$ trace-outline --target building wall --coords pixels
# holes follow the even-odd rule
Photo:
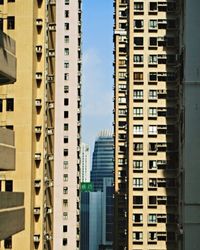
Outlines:
[[[38,0],[33,2],[27,1],[4,2],[0,9],[3,15],[9,15],[4,20],[4,31],[12,38],[16,41],[17,75],[17,80],[15,85],[0,86],[0,96],[3,100],[3,111],[0,116],[0,126],[4,127],[13,126],[15,133],[16,159],[16,171],[7,173],[6,178],[14,181],[14,185],[13,189],[17,192],[24,191],[25,218],[25,230],[13,237],[12,243],[13,249],[41,249],[48,245],[48,249],[52,248],[50,239],[52,218],[51,214],[47,212],[51,206],[52,192],[47,190],[47,180],[49,184],[49,178],[46,171],[51,172],[53,166],[53,162],[49,163],[52,153],[53,146],[52,139],[47,136],[47,132],[54,122],[53,110],[49,108],[53,101],[53,88],[50,95],[47,85],[47,81],[49,74],[54,75],[54,60],[48,52],[53,50],[54,42],[54,35],[49,28],[48,21],[53,22],[55,13],[53,9],[52,1],[48,3],[48,14],[47,9],[46,2]],[[14,111],[6,111],[6,103],[8,98],[14,98]],[[13,29],[10,29],[8,23],[11,16],[15,17],[15,23]]]
[[[177,183],[176,179],[178,167],[178,138],[177,123],[178,85],[179,81],[176,68],[179,64],[177,54],[179,49],[177,45],[179,28],[177,15],[179,6],[168,8],[170,1],[154,2],[142,2],[126,0],[116,0],[114,4],[115,8],[114,18],[115,16],[114,35],[115,49],[114,53],[115,59],[115,89],[114,109],[115,163],[115,241],[114,249],[177,249],[176,229],[178,200]],[[142,221],[137,221],[138,216]],[[151,113],[153,108],[155,113]],[[173,58],[173,61],[168,60]]]
[[[81,22],[81,2],[77,0],[75,1],[69,1],[69,5],[62,1],[57,2],[57,33],[56,37],[57,41],[56,54],[56,82],[60,84],[56,84],[56,99],[55,110],[56,114],[55,137],[55,149],[54,192],[54,222],[54,249],[79,249],[79,192],[80,148],[80,72],[81,62],[80,42],[81,36],[80,32]],[[67,232],[63,232],[63,226],[67,226]],[[69,52],[65,52],[66,48]],[[65,111],[66,116],[63,115]]]
[[[181,110],[181,125],[182,128],[181,141],[182,152],[181,157],[182,161],[180,174],[182,186],[181,195],[181,208],[180,212],[181,218],[179,228],[180,249],[188,250],[186,249],[197,250],[199,247],[199,235],[198,233],[200,229],[199,210],[199,196],[198,191],[200,187],[199,184],[199,153],[200,141],[198,135],[199,131],[200,113],[199,105],[200,83],[200,78],[199,74],[200,66],[200,60],[198,55],[200,39],[199,31],[197,32],[200,22],[200,18],[197,10],[200,6],[199,1],[189,1],[185,0],[182,11],[183,17],[183,26],[182,49],[183,69],[182,67],[183,77],[183,98]]]

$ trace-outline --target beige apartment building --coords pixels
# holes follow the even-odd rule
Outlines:
[[[13,189],[13,180],[7,176],[7,171],[15,171],[15,135],[14,131],[8,128],[0,128],[0,249],[2,245],[6,248],[10,248],[12,245],[12,235],[24,230],[25,215],[24,202],[24,193],[20,192],[15,192]],[[16,80],[16,68],[15,45],[15,41],[7,35],[0,30],[0,85],[4,85],[13,84]],[[3,112],[3,101],[1,98],[0,103],[0,112]],[[5,105],[8,110],[10,104],[9,99],[6,99]]]
[[[63,37],[56,34],[58,24],[60,34],[65,28],[66,11],[60,7],[67,8],[75,3],[74,14],[77,10],[76,18],[77,22],[77,32],[70,34],[73,45],[70,51],[77,55],[81,54],[78,42],[81,35],[78,23],[78,16],[80,1],[62,1],[64,5],[57,8],[57,0],[38,0],[32,1],[0,0],[0,28],[16,41],[17,76],[15,85],[0,85],[0,101],[2,108],[0,115],[0,127],[13,129],[15,133],[16,165],[16,171],[6,172],[6,178],[13,181],[13,190],[17,192],[24,192],[25,220],[25,230],[13,236],[10,242],[9,248],[15,250],[50,249],[77,249],[68,247],[71,235],[78,250],[79,247],[79,177],[79,162],[80,124],[80,64],[73,62],[71,68],[74,78],[71,82],[71,88],[65,81],[68,77],[67,72],[59,78],[59,74],[63,73],[57,62],[64,67],[63,57],[56,56],[61,51],[66,55],[69,51],[68,44],[63,42],[68,40],[68,34]],[[69,213],[70,220],[67,226],[68,236],[64,235],[66,228],[64,223],[60,224],[59,215],[63,219],[65,210],[60,214],[55,206],[59,205],[55,201],[58,197],[56,192],[58,171],[63,171],[67,159],[58,159],[59,150],[64,152],[63,158],[66,152],[63,142],[64,138],[59,135],[60,141],[55,141],[55,135],[61,128],[65,134],[67,129],[72,132],[73,142],[70,142],[68,151],[74,153],[70,157],[73,168],[68,177],[70,195],[57,202],[63,204],[65,199],[70,205],[70,211],[75,209],[75,216],[73,212]],[[55,117],[60,116],[54,112],[61,112],[62,118],[67,116],[67,110],[64,110],[66,103],[63,96],[69,91],[69,107],[73,113],[73,121],[62,121],[62,129],[55,121]],[[60,227],[63,233],[59,240],[58,248],[53,242],[55,238],[54,233]],[[62,87],[62,93],[57,94],[56,98],[62,100],[62,104],[55,102],[55,90],[58,85]],[[64,186],[63,177],[59,191],[63,193]],[[74,22],[72,14],[69,22]],[[0,249],[6,249],[3,244]],[[55,105],[61,105],[60,109]],[[60,150],[57,148],[60,142]],[[76,105],[73,110],[74,101]],[[78,36],[72,39],[73,35]],[[77,128],[72,131],[72,127]]]
[[[114,249],[145,250],[177,250],[178,237],[181,237],[178,226],[178,185],[177,181],[178,167],[178,122],[179,59],[178,55],[179,51],[179,1],[169,0],[158,1],[154,0],[145,1],[133,0],[114,0],[114,6],[115,10],[114,15],[115,22],[114,29],[115,59],[114,63],[115,71],[114,77],[115,81],[114,92],[115,92],[114,109],[115,163],[115,222]]]

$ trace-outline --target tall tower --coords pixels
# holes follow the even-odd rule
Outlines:
[[[179,30],[179,6],[178,1],[167,0],[159,1],[115,0],[114,5],[115,11],[114,15],[115,21],[114,31],[115,55],[115,84],[114,89],[115,93],[114,106],[115,166],[115,224],[114,249],[149,250],[153,249],[172,250],[177,249],[178,196],[177,186],[178,154],[178,133],[177,128],[178,110],[179,56],[178,36]]]
[[[55,87],[55,94],[56,98],[55,103],[55,156],[54,179],[54,249],[58,250],[69,249],[79,249],[79,230],[80,218],[79,204],[80,202],[79,193],[80,156],[80,134],[81,130],[80,123],[81,115],[80,111],[81,105],[81,24],[81,0],[64,1],[57,1],[56,10],[56,82],[58,83]]]
[[[96,141],[95,140],[95,145],[93,153],[92,163],[91,180],[94,186],[94,191],[103,191],[103,178],[109,177],[113,177],[113,136],[111,131],[108,130],[104,130],[100,132],[98,137]]]

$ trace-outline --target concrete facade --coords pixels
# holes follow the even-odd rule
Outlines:
[[[81,116],[81,33],[81,1],[76,0],[74,1],[58,1],[56,7],[56,23],[57,27],[56,38],[57,42],[56,49],[56,80],[57,84],[55,90],[55,157],[54,180],[54,229],[54,249],[60,250],[63,249],[79,249],[80,245],[79,233],[80,215],[79,206],[80,208],[79,186],[80,182],[79,178],[80,172],[80,150],[81,126],[80,122]]]
[[[182,89],[180,97],[181,97],[180,124],[180,156],[181,162],[179,174],[179,180],[181,185],[180,196],[180,210],[179,233],[179,238],[180,242],[179,249],[184,250],[195,250],[199,249],[200,215],[199,213],[200,209],[200,199],[198,190],[200,189],[199,176],[200,172],[199,168],[200,156],[199,152],[200,142],[199,136],[200,110],[199,100],[200,90],[200,77],[199,73],[200,67],[199,49],[200,39],[199,28],[200,22],[200,18],[198,10],[200,6],[200,2],[193,0],[192,1],[184,0],[182,7],[182,28],[180,46],[181,63]]]
[[[114,0],[114,16],[115,20],[114,29],[115,59],[114,64],[115,72],[114,79],[115,83],[114,88],[115,95],[114,100],[115,174],[115,224],[114,249],[149,250],[157,249],[161,250],[176,250],[178,246],[178,232],[177,228],[178,218],[178,187],[177,176],[179,167],[178,150],[178,130],[177,126],[179,97],[179,51],[179,11],[181,7],[178,1],[148,1]]]

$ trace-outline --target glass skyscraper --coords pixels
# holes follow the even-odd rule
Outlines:
[[[112,134],[112,132],[105,130],[106,131],[101,131],[96,141],[95,140],[95,145],[93,155],[92,163],[91,180],[93,183],[94,187],[94,191],[103,191],[103,178],[108,177],[113,177],[113,167],[114,169],[113,161],[114,153],[113,148],[114,142]]]

